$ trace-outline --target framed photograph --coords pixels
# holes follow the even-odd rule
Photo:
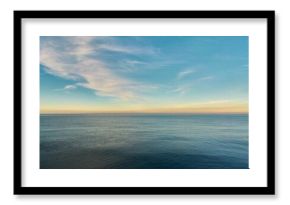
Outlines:
[[[275,180],[274,145],[275,127],[275,44],[275,11],[14,11],[14,194],[274,194]]]

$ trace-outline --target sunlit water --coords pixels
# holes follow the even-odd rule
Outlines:
[[[248,168],[248,115],[159,115],[155,114],[145,115],[137,114],[133,115],[117,114],[98,114],[84,115],[40,115],[40,168],[47,169],[228,169],[244,169]]]

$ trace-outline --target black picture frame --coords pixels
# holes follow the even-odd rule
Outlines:
[[[41,195],[53,194],[58,195],[63,194],[67,195],[74,194],[97,194],[106,195],[110,194],[119,195],[127,194],[134,195],[178,195],[183,195],[196,194],[200,195],[209,194],[220,195],[218,194],[237,195],[245,194],[250,195],[257,194],[264,195],[275,194],[275,11],[14,11],[14,194],[26,195],[30,194]],[[22,187],[22,161],[21,159],[22,151],[21,147],[22,145],[22,94],[22,69],[21,65],[22,59],[22,55],[21,50],[22,46],[22,32],[21,34],[22,19],[35,18],[41,19],[54,18],[144,18],[201,18],[244,19],[267,19],[267,114],[267,187]]]

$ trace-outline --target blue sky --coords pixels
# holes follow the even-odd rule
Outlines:
[[[42,113],[83,112],[219,112],[247,112],[248,102],[248,36],[242,36],[131,36],[127,37],[59,36],[42,36],[40,40],[40,100]]]

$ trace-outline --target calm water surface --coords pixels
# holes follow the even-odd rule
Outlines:
[[[82,114],[78,115],[40,115],[40,168],[45,169],[244,169],[248,168],[248,115],[166,115],[116,114]]]

